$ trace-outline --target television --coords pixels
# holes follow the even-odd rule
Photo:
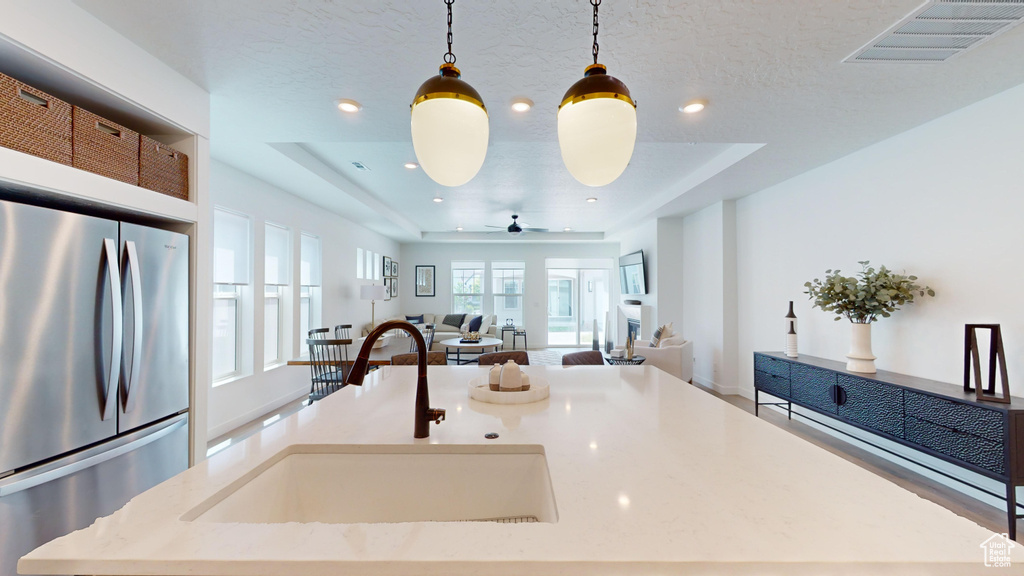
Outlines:
[[[620,293],[623,295],[646,294],[646,281],[643,251],[639,251],[625,255],[619,258]]]

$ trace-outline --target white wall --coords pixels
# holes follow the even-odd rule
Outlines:
[[[547,284],[545,266],[545,258],[608,258],[617,259],[620,254],[618,242],[568,244],[554,243],[523,243],[480,244],[428,243],[405,244],[401,245],[399,297],[401,305],[400,313],[451,313],[451,264],[452,260],[521,261],[526,262],[524,305],[524,315],[530,348],[541,348],[547,346]],[[435,265],[435,297],[415,297],[415,265]],[[614,311],[618,289],[617,270],[613,268],[610,279],[613,290],[611,307]],[[484,310],[489,313],[493,303],[485,301]]]
[[[253,291],[255,295],[251,319],[252,333],[250,375],[210,389],[208,419],[211,439],[309,392],[309,368],[281,366],[263,371],[263,248],[264,222],[269,221],[289,228],[292,241],[292,277],[290,311],[286,313],[290,338],[285,355],[289,360],[303,353],[305,335],[299,335],[297,284],[300,252],[299,236],[303,231],[318,236],[321,242],[322,272],[322,299],[321,326],[332,327],[337,324],[350,323],[355,329],[353,336],[358,335],[358,328],[370,321],[370,303],[359,299],[359,285],[371,282],[356,279],[356,247],[386,255],[398,255],[400,246],[393,241],[222,163],[213,161],[210,182],[214,205],[249,215],[253,234]],[[377,302],[377,315],[398,312],[398,302]]]
[[[643,250],[645,261],[647,295],[622,295],[615,304],[620,304],[626,299],[631,299],[639,300],[642,304],[651,306],[652,318],[656,323],[660,322],[659,313],[658,282],[659,278],[658,273],[659,252],[658,239],[658,227],[656,219],[652,219],[639,224],[628,230],[618,233],[615,238],[619,241],[620,251],[616,256],[620,256]]]
[[[657,301],[657,307],[654,318],[659,325],[671,322],[677,330],[683,327],[684,309],[683,299],[684,291],[684,257],[686,242],[683,218],[659,218],[657,222],[657,247],[654,262],[656,266],[654,276],[656,280],[655,294]]]
[[[903,309],[873,326],[873,348],[878,368],[954,383],[961,381],[964,323],[1001,323],[1011,383],[1024,372],[1024,305],[1019,297],[1024,280],[1021,252],[1024,247],[1024,194],[1021,187],[1024,182],[1024,89],[1022,85],[736,202],[740,382],[743,394],[752,395],[752,351],[782,349],[784,316],[789,299],[796,302],[800,353],[841,360],[848,350],[850,325],[812,307],[804,292],[803,282],[822,277],[826,269],[840,268],[846,275],[857,271],[859,259],[914,274],[938,293]]]

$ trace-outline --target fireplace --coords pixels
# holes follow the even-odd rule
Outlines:
[[[633,342],[640,338],[641,323],[639,319],[627,318],[627,339],[632,338]]]
[[[652,307],[645,305],[628,305],[620,304],[617,308],[618,313],[617,318],[616,344],[620,346],[624,345],[629,334],[632,333],[635,340],[643,340],[650,339],[654,328]]]

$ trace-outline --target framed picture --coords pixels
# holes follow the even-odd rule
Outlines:
[[[386,278],[391,276],[391,267],[392,261],[390,257],[384,256],[382,258],[383,262],[382,267],[382,275]]]
[[[399,273],[399,265],[397,261],[392,260],[391,265],[391,276],[394,277],[398,277]]]
[[[420,297],[435,297],[435,280],[434,276],[435,270],[435,266],[431,265],[417,265],[415,268],[415,296]]]
[[[391,298],[398,298],[398,278],[391,278],[390,293]]]
[[[384,278],[385,296],[384,300],[387,301],[391,300],[391,287],[392,279],[388,278]]]

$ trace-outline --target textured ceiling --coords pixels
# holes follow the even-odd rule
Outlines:
[[[643,216],[686,214],[721,199],[749,194],[1024,81],[1024,70],[1016,56],[1024,52],[1024,33],[1018,28],[944,64],[841,64],[842,59],[922,4],[919,0],[682,1],[607,0],[601,4],[600,61],[628,85],[638,104],[638,142],[632,163],[619,181],[598,190],[579,185],[566,173],[558,154],[555,112],[561,96],[590,61],[591,8],[586,0],[457,1],[454,6],[454,50],[464,78],[481,93],[490,111],[491,140],[487,159],[478,178],[455,190],[436,186],[421,171],[409,172],[401,164],[414,158],[409,133],[409,103],[419,84],[435,72],[445,50],[445,12],[442,0],[394,0],[370,2],[311,0],[251,0],[165,1],[77,0],[101,20],[211,92],[214,157],[397,238],[503,223],[514,209],[535,226],[602,232]],[[691,98],[708,98],[709,108],[699,115],[682,115],[676,108]],[[338,98],[353,98],[365,106],[358,115],[342,115],[333,105]],[[518,95],[531,98],[537,106],[525,115],[512,114],[507,105]],[[365,162],[371,172],[352,171],[351,161]],[[580,201],[590,195],[602,199],[595,207]],[[447,200],[440,205],[429,202],[437,191]],[[764,143],[764,147],[729,145]]]

